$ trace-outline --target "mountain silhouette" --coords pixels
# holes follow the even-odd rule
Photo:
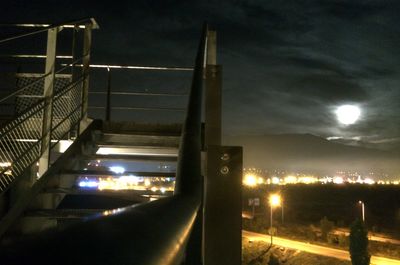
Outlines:
[[[370,148],[350,146],[327,140],[321,137],[309,134],[280,134],[274,135],[253,136],[224,136],[224,144],[243,146],[244,150],[244,167],[252,167],[274,169],[283,169],[287,170],[326,173],[333,173],[339,170],[347,170],[363,172],[383,172],[393,174],[400,172],[400,156],[394,153]]]

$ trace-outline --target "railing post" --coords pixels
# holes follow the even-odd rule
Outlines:
[[[90,23],[85,24],[83,46],[83,63],[82,74],[84,79],[82,85],[82,103],[81,116],[81,120],[79,128],[79,135],[83,132],[88,125],[88,103],[89,81],[90,59],[90,55],[92,36],[92,24]]]
[[[217,65],[216,50],[216,31],[208,31],[207,52],[206,78],[206,82],[205,90],[206,88],[205,105],[205,146],[210,145],[221,145],[221,101],[222,79],[222,69],[221,65]]]
[[[80,27],[76,25],[72,30],[71,54],[71,74],[70,83],[75,82],[77,73],[76,65],[76,61],[77,57],[76,51],[77,33]],[[69,110],[72,111],[74,107],[75,104],[79,104],[80,99],[76,99],[74,100],[79,102],[73,102],[74,98],[71,90],[68,94],[68,96],[70,99],[69,106]],[[78,132],[79,124],[73,127],[72,128],[73,121],[72,116],[69,120],[71,129],[70,127],[69,138],[73,133],[75,137]]]
[[[52,125],[52,120],[53,98],[54,93],[55,73],[56,48],[57,40],[57,35],[59,31],[59,27],[51,29],[49,28],[47,38],[47,48],[46,57],[45,74],[50,74],[45,77],[44,84],[44,89],[43,93],[45,100],[45,106],[43,112],[42,134],[41,151],[41,156],[39,159],[39,176],[42,176],[44,172],[48,169],[50,156],[51,131]]]
[[[217,265],[222,264],[241,265],[241,226],[242,198],[241,194],[242,176],[242,147],[212,146],[208,146],[207,155],[207,172],[206,189],[204,205],[204,236],[203,255],[204,265]]]
[[[204,198],[203,237],[203,257],[204,265],[213,265],[222,264],[241,265],[241,197],[242,163],[242,149],[239,147],[221,147],[221,135],[222,69],[221,65],[217,65],[216,48],[216,31],[209,31],[208,36],[207,51],[205,113],[205,138],[206,160],[206,172]]]
[[[106,108],[106,118],[105,120],[109,122],[111,117],[111,70],[108,66],[107,68],[107,75],[108,73],[107,80],[107,91]]]

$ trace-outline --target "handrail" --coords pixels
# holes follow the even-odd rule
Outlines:
[[[172,71],[193,71],[193,68],[189,67],[184,67],[164,66],[149,66],[129,65],[116,65],[96,64],[90,64],[89,67],[92,68],[114,69],[124,69],[145,70],[151,70]],[[74,65],[78,67],[83,67],[83,65],[81,64]],[[67,64],[63,64],[61,65],[65,65]]]
[[[188,94],[180,94],[174,93],[176,94],[170,93],[161,93],[143,92],[132,92],[118,91],[117,91],[109,93],[112,95],[117,95],[136,96],[157,96],[164,97],[162,96],[169,97],[177,97],[188,96]],[[109,92],[105,91],[89,91],[89,94],[106,94]]]
[[[174,194],[196,194],[196,196],[200,196],[201,179],[201,128],[202,106],[203,80],[205,64],[208,26],[204,24],[203,34],[196,57],[195,65],[189,98],[186,117],[183,126],[178,161],[176,177],[176,184]]]
[[[47,234],[26,245],[19,245],[18,256],[14,253],[1,253],[2,263],[7,264],[55,264],[98,264],[175,265],[182,264],[187,243],[197,216],[202,199],[201,154],[201,123],[204,62],[207,39],[207,25],[205,25],[196,58],[196,64],[193,76],[186,116],[183,127],[177,168],[175,192],[173,196],[155,201],[105,212],[85,222],[69,227],[63,231],[52,234]],[[42,178],[46,178],[46,174]]]
[[[123,71],[133,71],[140,70],[138,71],[161,72],[193,72],[194,67],[182,67],[163,65],[156,65],[146,66],[142,65],[112,64],[90,64],[89,69],[98,69],[95,75],[97,75],[102,69],[107,71],[106,91],[89,91],[88,94],[95,94],[106,95],[105,100],[105,107],[90,105],[89,104],[88,109],[93,110],[92,115],[97,118],[103,114],[106,121],[110,121],[112,114],[116,111],[123,111],[123,113],[127,113],[130,111],[138,111],[143,113],[143,111],[164,111],[184,113],[187,107],[170,108],[172,107],[162,107],[157,102],[155,106],[131,106],[127,107],[123,106],[115,106],[115,104],[111,104],[113,96],[120,96],[124,95],[129,96],[136,96],[140,97],[147,96],[148,98],[153,97],[188,97],[188,92],[175,93],[145,92],[141,92],[113,91],[112,87],[113,73],[119,73]],[[117,115],[124,120],[125,115]],[[82,64],[74,64],[78,67],[82,67]],[[176,86],[174,90],[180,90]],[[60,65],[67,65],[65,62]],[[179,118],[183,117],[179,113]],[[146,89],[147,92],[150,89]]]
[[[88,23],[92,25],[92,29],[98,29],[99,27],[95,19],[93,18],[83,18],[85,19],[76,20],[69,22],[65,23],[61,23],[53,25],[47,24],[31,24],[35,27],[45,27],[42,29],[31,32],[22,34],[12,37],[7,38],[2,40],[0,40],[0,44],[3,43],[14,40],[37,34],[48,31],[48,30],[57,28],[62,27],[72,27],[72,28],[76,26]],[[13,25],[9,25],[12,26],[20,26],[24,24],[15,24]]]

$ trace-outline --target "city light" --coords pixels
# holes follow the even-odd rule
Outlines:
[[[298,181],[297,177],[293,176],[288,176],[284,178],[284,182],[287,184],[296,184]]]
[[[80,186],[78,187],[85,188],[97,188],[99,184],[97,181],[93,180],[82,180],[84,181],[80,181],[78,185]]]
[[[255,175],[251,174],[247,174],[246,176],[245,174],[245,177],[243,181],[244,185],[251,187],[253,187],[257,185],[257,177]]]
[[[140,177],[132,175],[133,176],[110,177],[112,176],[107,177],[79,178],[76,185],[80,188],[85,189],[91,188],[99,190],[133,190],[144,191],[146,190],[155,192],[159,191],[163,193],[169,192],[174,190],[174,180],[170,178],[158,177]]]
[[[125,168],[120,166],[111,166],[113,167],[109,167],[109,170],[117,174],[123,174],[125,172]]]
[[[379,174],[372,172],[365,173],[364,175],[356,171],[353,172],[349,171],[338,171],[331,175],[317,176],[309,174],[299,173],[295,173],[293,172],[289,174],[284,171],[270,171],[252,168],[246,170],[243,178],[243,185],[251,187],[255,187],[259,185],[289,185],[304,184],[308,185],[317,184],[328,184],[343,185],[347,184],[360,185],[358,184],[367,185],[400,185],[400,177],[391,176],[384,173]],[[391,177],[396,179],[394,180],[383,180],[378,178],[389,178]]]
[[[343,184],[344,182],[343,178],[341,177],[334,177],[333,182],[335,184]]]

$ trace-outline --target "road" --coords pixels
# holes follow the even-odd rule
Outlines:
[[[341,250],[312,244],[282,238],[278,237],[274,237],[272,242],[276,245],[282,246],[287,248],[294,249],[314,254],[331,257],[344,260],[350,260],[350,257],[348,251]],[[382,257],[372,256],[371,259],[371,264],[376,265],[400,265],[400,260],[391,259]],[[258,233],[243,230],[242,233],[243,236],[248,238],[251,240],[263,241],[269,244],[270,240],[270,236]]]
[[[369,240],[374,241],[382,242],[385,243],[389,243],[393,244],[400,245],[400,240],[395,239],[376,234],[369,233],[368,236]],[[338,235],[343,233],[348,236],[349,234],[349,230],[347,229],[341,229],[343,228],[334,230],[334,233]]]

